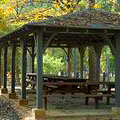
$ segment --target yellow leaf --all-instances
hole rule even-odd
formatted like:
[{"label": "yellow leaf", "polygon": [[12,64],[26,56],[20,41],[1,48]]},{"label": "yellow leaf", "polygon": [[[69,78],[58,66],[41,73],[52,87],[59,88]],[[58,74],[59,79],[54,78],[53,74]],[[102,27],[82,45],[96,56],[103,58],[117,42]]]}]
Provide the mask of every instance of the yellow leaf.
[{"label": "yellow leaf", "polygon": [[94,7],[95,8],[100,8],[100,5],[99,4],[95,4]]},{"label": "yellow leaf", "polygon": [[59,8],[59,6],[56,2],[56,4],[54,4],[54,8]]}]

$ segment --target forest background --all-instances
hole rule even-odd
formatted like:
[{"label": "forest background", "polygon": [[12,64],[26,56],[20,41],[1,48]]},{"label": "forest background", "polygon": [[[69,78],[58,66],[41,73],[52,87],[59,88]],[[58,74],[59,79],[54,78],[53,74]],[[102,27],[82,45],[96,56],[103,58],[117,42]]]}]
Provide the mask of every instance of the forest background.
[{"label": "forest background", "polygon": [[[118,14],[120,13],[120,9],[119,4],[120,6],[120,1],[118,0],[1,0],[0,3],[0,37],[18,28],[27,23],[35,21],[35,22],[46,19],[54,17],[56,17],[64,15],[70,12],[81,11],[85,9],[91,8],[98,9],[102,11],[117,12]],[[66,49],[56,48],[48,48],[45,53],[43,59],[44,59],[43,64],[44,62],[43,68],[44,66],[44,73],[49,74],[53,74],[57,75],[59,71],[60,72],[67,72],[67,59],[66,52],[65,54]],[[108,46],[105,46],[102,51],[101,60],[101,73],[106,72],[108,75],[109,76],[111,72],[113,76],[114,74],[114,59]],[[80,69],[80,57],[79,50],[75,48],[71,50],[71,56],[70,54],[71,62],[71,72],[73,72],[74,55],[75,56],[77,57],[77,70],[79,73]],[[18,77],[21,72],[21,49],[19,48],[17,49],[16,62],[16,77],[17,75]],[[89,69],[89,48],[86,48],[84,59],[84,70],[88,75]],[[11,69],[11,56],[8,56],[8,70],[10,73]],[[11,54],[11,48],[9,48],[9,54]],[[37,66],[36,65],[36,60],[35,63],[35,71]],[[30,64],[30,59],[28,59],[28,63]],[[28,54],[28,58],[30,58],[29,53]],[[28,66],[28,72],[30,72],[29,68]],[[94,54],[93,56],[90,57],[94,57]]]}]

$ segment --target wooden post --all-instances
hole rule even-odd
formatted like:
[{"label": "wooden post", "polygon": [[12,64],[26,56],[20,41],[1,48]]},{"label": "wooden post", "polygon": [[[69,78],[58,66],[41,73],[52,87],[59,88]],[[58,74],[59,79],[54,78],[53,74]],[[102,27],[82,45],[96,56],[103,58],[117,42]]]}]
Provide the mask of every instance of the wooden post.
[{"label": "wooden post", "polygon": [[[37,30],[36,43],[37,43],[36,45],[37,51],[36,49],[37,57],[37,79],[36,83],[37,81],[36,90],[36,109],[31,110],[33,111],[34,118],[37,119],[45,120],[46,114],[45,109],[42,108],[44,107],[43,104],[44,106],[43,99],[44,99],[43,94],[43,31],[41,28],[38,32]],[[47,102],[46,100],[48,99],[44,100]]]},{"label": "wooden post", "polygon": [[119,115],[120,113],[120,33],[117,33],[114,40],[107,39],[109,38],[106,36],[104,36],[105,40],[107,40],[110,48],[112,52],[112,53],[115,57],[115,107],[112,107],[112,112]]},{"label": "wooden post", "polygon": [[73,68],[74,78],[78,77],[77,76],[77,57],[76,52],[76,48],[74,48],[73,51],[74,55],[73,56]]},{"label": "wooden post", "polygon": [[22,99],[26,99],[26,75],[27,61],[27,42],[24,38],[24,40],[22,40]]},{"label": "wooden post", "polygon": [[116,46],[115,59],[115,107],[120,107],[120,35],[117,35],[116,38]]},{"label": "wooden post", "polygon": [[85,47],[81,46],[79,49],[80,57],[80,70],[81,68],[80,73],[80,78],[83,79],[83,65],[84,59]]},{"label": "wooden post", "polygon": [[42,109],[43,107],[43,32],[41,29],[37,34],[37,40],[36,38],[37,42],[37,47],[36,45],[37,51],[37,78],[36,93],[36,99],[37,97],[36,101],[37,99],[36,103],[37,102],[36,106],[38,109]]},{"label": "wooden post", "polygon": [[15,91],[15,61],[16,47],[16,43],[14,42],[12,42],[12,52],[11,65],[11,93],[14,93]]},{"label": "wooden post", "polygon": [[8,43],[6,41],[4,44],[4,59],[3,72],[3,90],[2,88],[1,93],[7,94],[8,93],[7,84],[7,55],[8,47]]},{"label": "wooden post", "polygon": [[12,52],[11,65],[11,93],[9,93],[9,98],[12,98],[10,99],[14,98],[13,99],[16,98],[15,87],[15,62],[16,48],[16,42],[14,41],[12,41]]},{"label": "wooden post", "polygon": [[21,94],[21,99],[19,101],[19,105],[24,105],[28,104],[28,100],[26,98],[26,77],[27,63],[27,43],[26,39],[23,38],[22,43],[22,78],[21,89],[22,87]]},{"label": "wooden post", "polygon": [[67,59],[67,69],[68,77],[70,77],[70,54],[71,50],[72,49],[68,48],[68,52]]},{"label": "wooden post", "polygon": [[120,114],[120,33],[118,33],[115,37],[115,38],[112,43],[111,40],[109,46],[112,45],[113,49],[114,49],[113,53],[115,54],[113,54],[115,57],[115,107],[112,107],[112,112],[118,115]]},{"label": "wooden post", "polygon": [[2,85],[2,73],[1,62],[1,58],[2,52],[2,48],[0,46],[0,89]]},{"label": "wooden post", "polygon": [[5,42],[4,47],[4,64],[3,77],[3,87],[6,88],[7,88],[7,57],[8,47],[7,42]]},{"label": "wooden post", "polygon": [[83,63],[84,55],[81,55],[80,58],[81,62],[80,60],[81,63],[80,64],[81,71],[80,74],[80,78],[83,79]]}]

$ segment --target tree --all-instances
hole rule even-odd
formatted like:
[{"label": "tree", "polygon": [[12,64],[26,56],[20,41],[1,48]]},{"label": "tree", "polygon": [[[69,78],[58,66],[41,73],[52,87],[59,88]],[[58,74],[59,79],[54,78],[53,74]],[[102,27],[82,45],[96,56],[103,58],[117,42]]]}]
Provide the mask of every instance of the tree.
[{"label": "tree", "polygon": [[89,0],[89,1],[88,5],[89,4],[88,8],[94,8],[95,4],[95,0]]},{"label": "tree", "polygon": [[[77,10],[81,10],[81,9],[89,7],[90,8],[99,8],[103,10],[103,9],[113,11],[114,11],[115,6],[119,11],[119,4],[120,4],[119,0],[116,0],[116,2],[112,0],[87,0],[89,1],[81,0],[1,0],[0,3],[1,4],[0,9],[0,33],[1,35],[5,34],[10,31],[11,31],[16,28],[19,27],[24,24],[32,21],[36,21],[36,22],[40,20],[46,19],[50,17],[55,17],[67,14],[69,12],[73,12]],[[55,56],[57,56],[57,59],[61,59],[64,64],[65,65],[66,65],[66,59],[65,54],[61,53],[62,50],[55,52]],[[66,69],[65,67],[63,68]],[[111,59],[110,60],[111,62]],[[79,70],[79,67],[78,68]]]},{"label": "tree", "polygon": [[[52,56],[47,53],[47,55],[46,53],[43,57],[43,72],[46,74],[51,74],[58,75],[58,72],[62,71],[61,72],[65,70],[65,66],[63,60],[62,62],[62,58],[57,58],[57,56]],[[37,66],[37,65],[36,61],[37,62],[35,59],[35,70]]]}]

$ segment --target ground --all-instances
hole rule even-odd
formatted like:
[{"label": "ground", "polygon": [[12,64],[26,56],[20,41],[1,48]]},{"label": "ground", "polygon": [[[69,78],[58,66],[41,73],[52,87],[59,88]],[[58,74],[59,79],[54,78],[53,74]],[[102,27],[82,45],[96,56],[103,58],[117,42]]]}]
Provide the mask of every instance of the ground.
[{"label": "ground", "polygon": [[[120,116],[115,116],[111,111],[111,107],[114,106],[114,98],[111,99],[110,105],[106,105],[105,103],[105,99],[104,98],[101,102],[100,100],[100,105],[99,109],[95,109],[94,102],[94,100],[92,99],[90,100],[90,104],[86,106],[84,103],[85,103],[85,100],[83,98],[79,97],[74,97],[59,95],[57,96],[50,96],[48,100],[48,110],[46,111],[47,115],[47,116],[46,120],[120,120]],[[1,95],[3,96],[5,100],[10,102],[16,106],[17,106],[18,111],[21,120],[34,120],[32,116],[32,111],[31,113],[32,108],[35,108],[36,97],[35,94],[35,90],[28,89],[27,92],[27,98],[29,101],[29,105],[23,106],[25,107],[19,106],[18,105],[18,99],[8,99],[8,95]],[[19,88],[17,89],[18,97],[20,97],[20,90]]]}]

